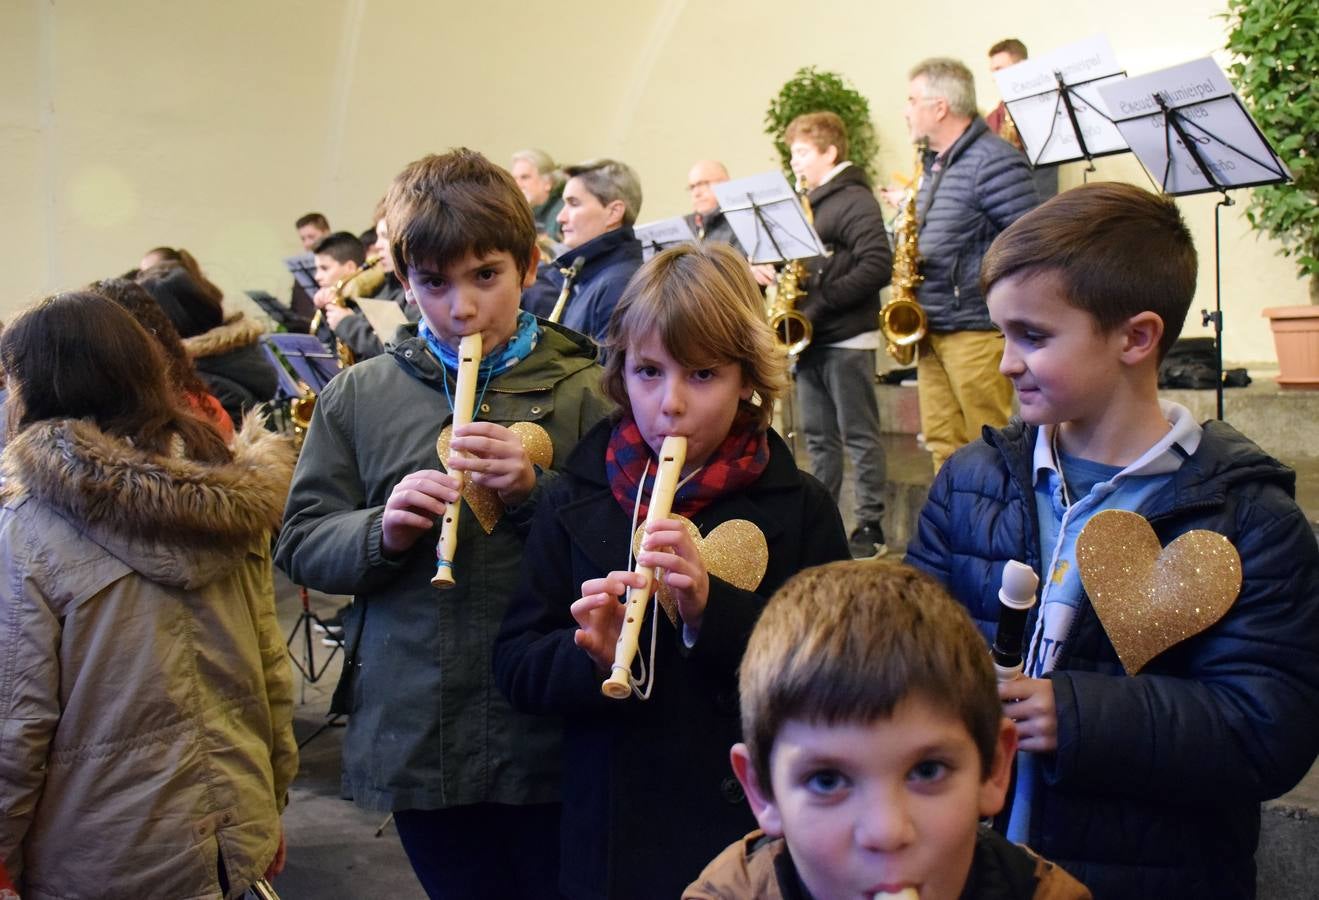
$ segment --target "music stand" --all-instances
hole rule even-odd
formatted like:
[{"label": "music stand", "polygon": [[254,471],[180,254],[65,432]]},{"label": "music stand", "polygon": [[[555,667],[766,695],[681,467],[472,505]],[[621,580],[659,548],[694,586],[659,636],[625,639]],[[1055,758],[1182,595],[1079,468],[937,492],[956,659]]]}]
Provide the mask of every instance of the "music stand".
[{"label": "music stand", "polygon": [[[262,348],[277,375],[276,401],[282,404],[287,413],[288,404],[311,393],[318,394],[338,371],[337,359],[314,336],[294,333],[265,334],[261,338]],[[343,647],[342,641],[337,641],[328,656],[318,663],[315,651],[314,626],[326,634],[331,634],[325,623],[311,608],[307,587],[298,586],[301,610],[286,639],[286,648],[292,663],[302,676],[300,703],[305,703],[306,685],[318,683],[334,658]],[[338,720],[334,715],[324,726],[298,744],[304,746]],[[300,644],[301,656],[295,650],[295,642]]]},{"label": "music stand", "polygon": [[1101,86],[1125,79],[1105,36],[1099,35],[1057,49],[1039,57],[1027,59],[994,73],[1002,96],[1033,168],[1083,160],[1087,163],[1086,173],[1095,171],[1093,160],[1099,157],[1126,152],[1130,147],[1116,126],[1100,93]]},{"label": "music stand", "polygon": [[680,216],[635,226],[634,231],[636,238],[642,243],[643,259],[647,261],[657,253],[665,249],[683,243],[695,243],[697,239],[685,218]]},{"label": "music stand", "polygon": [[1163,192],[1173,197],[1218,191],[1222,197],[1215,206],[1215,311],[1202,310],[1202,325],[1214,327],[1217,364],[1217,418],[1223,419],[1223,391],[1220,212],[1225,207],[1235,205],[1227,190],[1288,182],[1292,179],[1285,165],[1246,110],[1217,63],[1208,57],[1100,88],[1109,108],[1119,111],[1115,121],[1141,163]]},{"label": "music stand", "polygon": [[310,325],[310,320],[301,315],[268,292],[260,290],[248,290],[243,292],[259,306],[263,313],[273,321],[277,327],[289,332],[302,333],[308,333]]},{"label": "music stand", "polygon": [[[826,255],[823,244],[804,212],[802,202],[780,170],[712,185],[721,210],[742,247],[747,249],[750,264],[779,264]],[[785,392],[781,405],[784,438],[793,454],[797,457],[797,432],[795,418],[795,390]],[[797,357],[790,355],[788,361],[789,374],[795,383]]]},{"label": "music stand", "polygon": [[800,200],[779,170],[721,183],[712,186],[725,217],[742,247],[748,248],[748,257],[752,265],[766,263],[774,264],[825,255],[823,245],[813,227],[806,219]]}]

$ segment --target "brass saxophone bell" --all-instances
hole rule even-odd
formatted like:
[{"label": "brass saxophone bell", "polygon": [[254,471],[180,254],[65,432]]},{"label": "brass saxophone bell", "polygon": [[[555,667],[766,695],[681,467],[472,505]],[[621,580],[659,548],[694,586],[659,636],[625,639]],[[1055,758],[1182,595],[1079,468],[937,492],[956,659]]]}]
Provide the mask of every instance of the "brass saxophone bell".
[{"label": "brass saxophone bell", "polygon": [[886,342],[886,351],[900,367],[908,367],[914,362],[918,345],[928,331],[927,315],[916,298],[916,288],[923,279],[919,271],[917,197],[917,188],[922,170],[922,148],[918,146],[916,153],[916,170],[902,208],[895,236],[890,299],[880,311],[879,326]]}]

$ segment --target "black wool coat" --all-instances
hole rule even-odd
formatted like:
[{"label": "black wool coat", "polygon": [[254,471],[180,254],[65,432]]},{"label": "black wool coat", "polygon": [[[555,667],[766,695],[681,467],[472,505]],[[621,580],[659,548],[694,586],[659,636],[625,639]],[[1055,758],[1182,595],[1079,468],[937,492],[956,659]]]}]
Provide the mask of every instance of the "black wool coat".
[{"label": "black wool coat", "polygon": [[517,709],[565,717],[561,891],[573,898],[675,898],[723,848],[756,825],[728,763],[728,750],[740,737],[736,671],[753,626],[770,594],[794,573],[806,567],[849,557],[839,510],[821,485],[797,467],[784,442],[771,431],[771,459],[760,479],[744,491],[719,498],[693,518],[704,536],[725,520],[747,519],[760,528],[769,546],[768,568],[756,591],[742,591],[712,575],[709,603],[697,642],[689,650],[664,614],[647,615],[639,655],[648,653],[652,624],[658,622],[654,689],[649,701],[605,699],[600,690],[603,678],[588,655],[573,643],[576,624],[568,610],[585,580],[626,568],[632,520],[610,493],[603,459],[613,424],[608,419],[586,434],[568,459],[565,470],[540,501],[523,557],[523,579],[508,611],[495,646],[495,680]]}]

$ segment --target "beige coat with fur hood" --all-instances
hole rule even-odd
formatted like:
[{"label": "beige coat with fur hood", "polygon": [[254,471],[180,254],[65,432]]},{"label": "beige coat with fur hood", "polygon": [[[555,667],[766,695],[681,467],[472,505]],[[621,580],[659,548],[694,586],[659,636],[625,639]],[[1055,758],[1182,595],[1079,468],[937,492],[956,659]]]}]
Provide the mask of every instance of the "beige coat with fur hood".
[{"label": "beige coat with fur hood", "polygon": [[287,442],[250,419],[235,441],[235,462],[218,466],[144,454],[83,420],[40,422],[13,438],[4,455],[0,516],[0,855],[26,900],[133,897],[218,898],[217,859],[222,854],[234,896],[263,873],[275,854],[280,832],[279,814],[298,761],[292,729],[292,680],[274,610],[269,549],[271,532],[280,520],[293,460]]}]

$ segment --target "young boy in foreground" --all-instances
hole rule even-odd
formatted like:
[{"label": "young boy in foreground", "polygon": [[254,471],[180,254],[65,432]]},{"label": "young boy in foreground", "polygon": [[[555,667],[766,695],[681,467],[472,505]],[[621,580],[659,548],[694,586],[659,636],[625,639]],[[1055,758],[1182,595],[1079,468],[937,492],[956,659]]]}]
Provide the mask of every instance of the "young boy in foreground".
[{"label": "young boy in foreground", "polygon": [[[339,693],[349,720],[343,743],[343,786],[361,808],[394,813],[397,830],[415,872],[430,898],[557,897],[560,725],[556,720],[519,714],[494,690],[490,647],[517,580],[528,521],[543,483],[554,476],[583,432],[605,413],[595,349],[586,338],[519,311],[521,288],[533,278],[538,254],[531,210],[510,175],[473,151],[458,150],[417,160],[395,178],[388,194],[386,220],[395,270],[423,315],[387,352],[343,371],[321,393],[299,458],[276,551],[277,562],[297,584],[356,598],[344,622],[347,652]],[[473,422],[454,428],[448,454],[436,445],[442,429],[451,423],[460,338],[480,333],[483,345]],[[436,522],[459,498],[460,472],[476,487],[465,492],[453,569],[455,584],[443,593],[430,584],[436,569]],[[514,430],[520,425],[543,429],[528,449]]]},{"label": "young boy in foreground", "polygon": [[[1100,182],[1068,191],[1022,217],[993,242],[981,269],[990,315],[1006,337],[1001,370],[1015,383],[1022,418],[954,454],[935,481],[907,560],[943,581],[988,637],[994,633],[1001,608],[995,594],[1007,559],[1023,560],[1041,576],[1041,600],[1027,621],[1026,676],[999,686],[1006,713],[1017,725],[1022,752],[1004,825],[1010,839],[1028,844],[1081,879],[1099,898],[1254,897],[1260,802],[1284,793],[1306,773],[1319,749],[1319,561],[1312,528],[1293,500],[1294,474],[1224,422],[1196,423],[1187,409],[1157,397],[1157,366],[1181,329],[1196,283],[1196,249],[1173,201],[1129,185]],[[1076,547],[1081,528],[1098,512],[1115,508],[1145,516],[1163,548],[1188,531],[1203,529],[1225,536],[1240,554],[1241,592],[1216,624],[1167,646],[1135,673],[1125,670],[1115,648],[1115,617],[1102,623],[1080,577]],[[1185,621],[1211,587],[1190,580],[1181,596],[1163,589],[1147,600],[1176,608],[1144,613],[1127,598],[1118,609],[1155,633]],[[1142,588],[1119,579],[1110,587],[1141,598]]]},{"label": "young boy in foreground", "polygon": [[770,600],[752,635],[740,671],[744,742],[733,746],[732,764],[762,829],[727,848],[682,895],[689,900],[741,898],[899,898],[949,900],[960,898],[1086,898],[1090,894],[1066,873],[978,824],[1002,808],[1017,738],[997,699],[989,654],[969,619],[932,579],[902,564],[855,560],[816,567],[794,577]]}]

